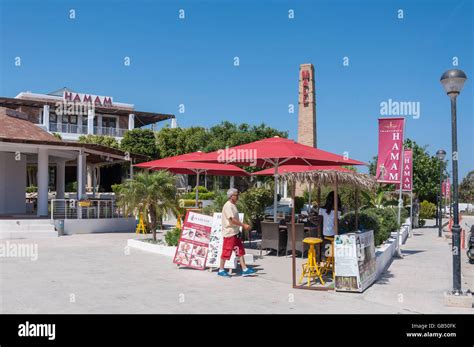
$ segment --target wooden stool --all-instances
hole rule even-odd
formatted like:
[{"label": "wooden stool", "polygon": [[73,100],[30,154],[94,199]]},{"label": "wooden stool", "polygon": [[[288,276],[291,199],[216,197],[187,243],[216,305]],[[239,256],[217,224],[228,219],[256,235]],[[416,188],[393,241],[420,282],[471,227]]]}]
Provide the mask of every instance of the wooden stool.
[{"label": "wooden stool", "polygon": [[325,236],[324,239],[330,241],[331,243],[331,251],[330,255],[326,257],[324,265],[322,269],[322,273],[325,274],[327,274],[330,270],[332,273],[334,278],[334,237]]},{"label": "wooden stool", "polygon": [[309,245],[308,256],[308,262],[302,265],[303,271],[299,280],[300,284],[305,276],[308,280],[308,288],[310,285],[311,279],[319,278],[320,282],[324,285],[324,279],[323,281],[321,270],[317,262],[315,249],[314,245],[320,244],[324,241],[320,238],[308,237],[303,239],[304,243]]}]

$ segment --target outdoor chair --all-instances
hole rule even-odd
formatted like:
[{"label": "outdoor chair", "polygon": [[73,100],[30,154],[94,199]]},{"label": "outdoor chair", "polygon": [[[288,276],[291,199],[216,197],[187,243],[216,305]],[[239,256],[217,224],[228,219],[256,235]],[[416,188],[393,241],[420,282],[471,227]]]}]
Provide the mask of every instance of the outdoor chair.
[{"label": "outdoor chair", "polygon": [[[301,256],[303,257],[306,246],[303,242],[303,239],[306,237],[304,229],[304,224],[302,223],[295,223],[295,250],[301,252]],[[292,229],[291,224],[287,224],[288,232],[288,236],[286,249],[286,253],[291,252],[292,250]]]},{"label": "outdoor chair", "polygon": [[280,223],[270,222],[262,222],[261,225],[262,235],[262,239],[260,247],[260,257],[262,254],[262,249],[273,249],[277,251],[277,256],[279,256],[279,253],[282,248],[285,247],[285,233],[280,231]]}]

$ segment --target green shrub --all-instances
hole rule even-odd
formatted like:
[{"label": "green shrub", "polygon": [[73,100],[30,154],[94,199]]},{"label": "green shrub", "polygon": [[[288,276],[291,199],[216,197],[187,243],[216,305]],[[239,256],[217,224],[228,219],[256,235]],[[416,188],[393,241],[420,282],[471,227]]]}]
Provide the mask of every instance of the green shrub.
[{"label": "green shrub", "polygon": [[224,205],[228,200],[226,192],[222,191],[217,191],[213,200],[214,200],[212,205],[207,206],[203,208],[203,213],[209,215],[213,215],[213,213],[221,213]]},{"label": "green shrub", "polygon": [[170,230],[165,234],[165,241],[168,246],[177,246],[181,235],[181,230],[177,228],[174,228]]},{"label": "green shrub", "polygon": [[30,185],[30,186],[26,188],[26,193],[33,193],[38,191],[37,187],[33,185]]},{"label": "green shrub", "polygon": [[77,192],[77,181],[73,181],[75,182],[70,182],[66,184],[65,189],[66,192]]},{"label": "green shrub", "polygon": [[[373,208],[364,210],[359,213],[359,230],[374,230],[374,240],[375,246],[380,245],[390,237],[390,233],[389,229],[392,222],[391,212],[383,212],[384,209],[378,209]],[[351,212],[344,214],[341,219],[340,226],[340,234],[355,231],[355,214],[352,210]],[[382,216],[386,214],[385,224],[383,224],[384,219]],[[395,218],[395,224],[396,222],[396,216]]]},{"label": "green shrub", "polygon": [[[195,207],[196,203],[196,200],[194,199],[179,199],[178,204],[179,202],[179,207],[182,208],[191,207]],[[198,200],[198,207],[201,208],[202,208],[202,201],[200,200]]]},{"label": "green shrub", "polygon": [[436,206],[435,204],[425,200],[423,201],[422,201],[420,205],[419,218],[422,219],[430,219],[435,217],[436,211]]},{"label": "green shrub", "polygon": [[297,214],[301,213],[301,211],[306,201],[308,201],[308,199],[303,198],[305,197],[296,196],[295,199],[295,213]]},{"label": "green shrub", "polygon": [[392,231],[393,232],[398,230],[400,226],[397,221],[398,215],[398,209],[396,208],[386,207],[388,208],[373,208],[368,210],[378,216],[380,224],[380,228],[376,237],[377,241],[376,242],[377,245],[382,243],[387,240],[390,236]]},{"label": "green shrub", "polygon": [[[213,192],[206,192],[202,193],[199,193],[198,198],[201,200],[214,200],[215,196],[215,193]],[[195,191],[193,192],[189,192],[183,195],[182,198],[185,199],[195,199]]]},{"label": "green shrub", "polygon": [[264,216],[265,207],[273,203],[273,191],[264,187],[253,187],[242,193],[241,192],[240,198],[237,204],[238,210],[243,213],[246,221],[253,224],[257,220],[262,220]]}]

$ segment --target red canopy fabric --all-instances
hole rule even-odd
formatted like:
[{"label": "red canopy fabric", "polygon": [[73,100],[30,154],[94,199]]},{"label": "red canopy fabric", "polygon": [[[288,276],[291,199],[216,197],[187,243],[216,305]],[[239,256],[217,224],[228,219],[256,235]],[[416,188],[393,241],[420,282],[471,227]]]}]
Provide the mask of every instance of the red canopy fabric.
[{"label": "red canopy fabric", "polygon": [[[346,172],[351,172],[351,170],[344,168],[340,166],[316,166],[294,165],[283,165],[278,167],[278,174],[282,174],[286,173],[295,172],[320,171],[318,170],[332,170]],[[253,175],[272,176],[276,173],[275,172],[274,168],[269,168],[265,169],[251,174]]]},{"label": "red canopy fabric", "polygon": [[238,146],[203,154],[201,156],[186,160],[197,162],[232,163],[238,165],[264,167],[274,167],[277,165],[315,165],[319,166],[336,165],[367,165],[366,163],[354,160],[309,146],[303,145],[289,139],[277,137],[273,137]]},{"label": "red canopy fabric", "polygon": [[209,175],[224,176],[244,176],[249,174],[242,169],[236,166],[227,164],[217,163],[193,162],[186,161],[184,160],[197,159],[205,154],[202,152],[194,152],[186,154],[170,157],[138,164],[134,165],[135,167],[144,168],[155,170],[167,170],[176,174],[189,174],[193,175],[199,173],[205,173]]}]

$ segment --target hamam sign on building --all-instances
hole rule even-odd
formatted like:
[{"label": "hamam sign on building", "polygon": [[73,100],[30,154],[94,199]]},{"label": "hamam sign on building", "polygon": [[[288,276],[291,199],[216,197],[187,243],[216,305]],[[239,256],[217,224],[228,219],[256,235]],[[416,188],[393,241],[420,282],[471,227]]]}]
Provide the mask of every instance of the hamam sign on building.
[{"label": "hamam sign on building", "polygon": [[64,91],[63,96],[63,100],[66,102],[80,103],[87,104],[93,104],[96,106],[109,107],[113,106],[113,101],[112,97],[104,96],[99,96],[95,95],[78,93],[72,92]]},{"label": "hamam sign on building", "polygon": [[376,178],[379,183],[399,184],[401,179],[403,150],[404,124],[405,118],[381,118],[378,120],[379,124],[379,137],[378,156]]}]

